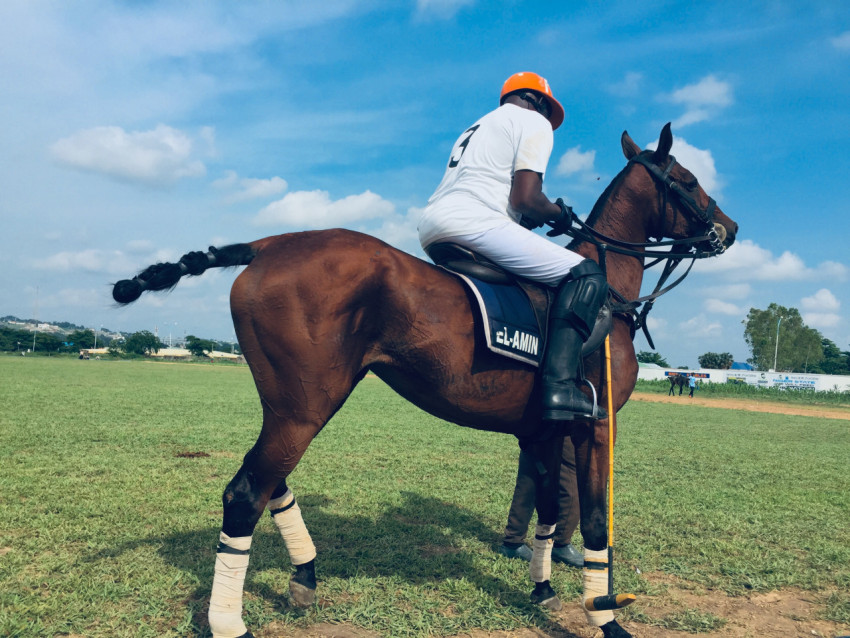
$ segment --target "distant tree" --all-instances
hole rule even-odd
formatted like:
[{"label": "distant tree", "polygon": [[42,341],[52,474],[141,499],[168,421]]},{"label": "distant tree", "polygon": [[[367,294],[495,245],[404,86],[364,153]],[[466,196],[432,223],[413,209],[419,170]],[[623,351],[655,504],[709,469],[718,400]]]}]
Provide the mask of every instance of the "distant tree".
[{"label": "distant tree", "polygon": [[231,351],[235,354],[242,354],[238,343],[232,342],[214,341],[215,348],[214,349],[221,352],[231,352]]},{"label": "distant tree", "polygon": [[670,367],[668,363],[660,354],[656,352],[640,351],[637,355],[638,362],[656,364],[662,367]]},{"label": "distant tree", "polygon": [[73,348],[78,350],[84,348],[91,348],[94,346],[95,336],[94,331],[89,329],[85,329],[81,330],[76,330],[68,334],[64,341],[70,344],[73,344]]},{"label": "distant tree", "polygon": [[190,334],[186,339],[185,347],[195,356],[204,356],[215,349],[215,342],[208,340],[198,338]]},{"label": "distant tree", "polygon": [[850,375],[850,352],[846,351],[841,351],[836,344],[827,338],[823,338],[821,343],[823,352],[823,358],[819,363],[813,364],[807,366],[809,372],[837,375]]},{"label": "distant tree", "polygon": [[0,350],[10,352],[21,350],[26,350],[32,346],[33,336],[32,332],[25,330],[4,327],[0,329]]},{"label": "distant tree", "polygon": [[766,310],[751,308],[745,321],[744,338],[753,355],[748,361],[760,370],[768,370],[774,368],[774,358],[776,354],[776,371],[802,372],[808,367],[813,367],[823,359],[822,335],[816,330],[805,326],[797,308],[786,308],[772,302]]},{"label": "distant tree", "polygon": [[[52,334],[48,333],[35,333],[35,352],[49,352],[57,352],[61,350],[63,346],[63,340]],[[29,342],[26,347],[32,348],[33,343],[33,333],[29,333]]]},{"label": "distant tree", "polygon": [[723,370],[731,368],[734,361],[734,356],[730,353],[720,353],[708,352],[698,357],[699,367],[711,369],[721,369]]},{"label": "distant tree", "polygon": [[127,336],[124,342],[123,347],[124,352],[129,354],[148,355],[155,353],[165,346],[158,338],[158,337],[149,331],[140,331]]}]

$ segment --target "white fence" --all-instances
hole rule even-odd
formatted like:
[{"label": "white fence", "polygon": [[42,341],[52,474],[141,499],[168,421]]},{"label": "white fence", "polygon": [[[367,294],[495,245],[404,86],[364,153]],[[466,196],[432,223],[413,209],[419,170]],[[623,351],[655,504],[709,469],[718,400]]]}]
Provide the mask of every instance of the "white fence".
[{"label": "white fence", "polygon": [[688,371],[656,367],[647,367],[640,365],[638,378],[646,380],[662,380],[673,374],[683,373],[692,374],[696,377],[699,383],[717,383],[736,382],[761,387],[777,387],[795,389],[806,389],[818,391],[827,391],[850,392],[850,376],[752,371],[742,370],[724,370],[702,369]]}]

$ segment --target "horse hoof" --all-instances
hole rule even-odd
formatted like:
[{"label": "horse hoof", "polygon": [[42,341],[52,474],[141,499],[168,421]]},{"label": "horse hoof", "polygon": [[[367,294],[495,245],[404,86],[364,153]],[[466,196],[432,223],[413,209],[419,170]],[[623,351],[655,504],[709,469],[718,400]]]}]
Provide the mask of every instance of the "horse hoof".
[{"label": "horse hoof", "polygon": [[553,590],[548,581],[544,583],[538,583],[535,588],[530,597],[531,601],[553,611],[560,611],[562,608],[562,604],[555,591]]},{"label": "horse hoof", "polygon": [[296,606],[304,608],[312,606],[315,601],[315,589],[306,587],[297,582],[290,580],[289,586],[291,599]]},{"label": "horse hoof", "polygon": [[632,634],[629,633],[618,624],[616,620],[613,620],[600,627],[605,638],[632,638]]}]

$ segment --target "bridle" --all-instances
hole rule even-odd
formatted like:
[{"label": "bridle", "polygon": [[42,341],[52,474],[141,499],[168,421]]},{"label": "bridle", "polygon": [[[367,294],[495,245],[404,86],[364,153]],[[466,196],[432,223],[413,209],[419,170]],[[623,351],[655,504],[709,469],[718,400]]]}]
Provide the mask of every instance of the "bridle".
[{"label": "bridle", "polygon": [[[609,251],[642,259],[649,257],[652,261],[643,264],[643,269],[647,270],[661,262],[666,262],[653,292],[631,301],[611,287],[611,293],[616,301],[611,311],[634,317],[635,327],[643,330],[650,347],[654,349],[654,344],[646,326],[646,318],[656,299],[669,291],[683,281],[689,273],[696,260],[715,256],[725,251],[725,247],[715,227],[714,216],[716,201],[710,197],[707,207],[702,208],[670,174],[677,163],[675,157],[669,154],[669,163],[663,170],[649,159],[650,152],[644,152],[636,155],[629,160],[629,164],[638,164],[646,168],[659,187],[659,206],[663,214],[671,196],[677,200],[683,212],[701,227],[705,234],[681,239],[660,240],[639,243],[622,241],[605,235],[579,219],[570,207],[566,207],[571,217],[570,229],[565,233],[577,240],[589,242],[597,247],[600,265],[605,272],[606,253]],[[673,282],[665,286],[670,276],[684,259],[692,260],[685,272]],[[710,250],[699,250],[698,245],[709,244]],[[669,251],[659,249],[663,247],[670,247]]]},{"label": "bridle", "polygon": [[[708,204],[705,208],[701,207],[692,196],[685,191],[681,185],[670,176],[671,171],[677,163],[676,157],[669,155],[669,163],[663,171],[643,154],[638,154],[630,160],[630,163],[636,163],[645,167],[657,182],[665,187],[662,191],[662,211],[666,208],[668,194],[672,193],[677,199],[687,213],[697,222],[702,224],[706,230],[706,235],[701,237],[688,238],[681,240],[670,240],[674,244],[689,244],[693,245],[704,241],[709,243],[712,250],[699,252],[693,258],[702,258],[714,256],[725,252],[725,247],[715,228],[714,215],[716,208],[716,201],[710,197]],[[662,242],[655,245],[663,245]]]}]

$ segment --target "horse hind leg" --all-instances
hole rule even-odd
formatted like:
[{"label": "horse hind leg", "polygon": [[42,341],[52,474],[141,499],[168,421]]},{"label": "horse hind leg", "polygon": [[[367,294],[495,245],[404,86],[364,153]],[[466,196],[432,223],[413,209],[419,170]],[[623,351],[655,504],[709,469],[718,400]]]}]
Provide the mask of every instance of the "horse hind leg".
[{"label": "horse hind leg", "polygon": [[214,638],[247,638],[251,636],[242,619],[242,601],[253,532],[264,509],[271,503],[272,517],[281,532],[293,562],[296,566],[296,604],[310,604],[313,599],[307,590],[315,591],[315,575],[314,568],[315,550],[292,494],[286,487],[285,479],[300,459],[309,443],[320,428],[311,424],[298,428],[288,427],[291,437],[288,445],[272,444],[269,432],[280,432],[274,427],[269,427],[270,420],[279,426],[279,420],[271,411],[265,410],[263,432],[254,447],[245,457],[242,465],[223,493],[223,523],[216,555],[215,571],[210,599],[209,622]]},{"label": "horse hind leg", "polygon": [[315,594],[317,586],[315,574],[315,566],[316,550],[302,517],[300,509],[292,492],[283,481],[275,490],[267,506],[271,516],[282,537],[296,571],[289,581],[290,596],[295,605],[302,607],[310,607],[315,601]]}]

